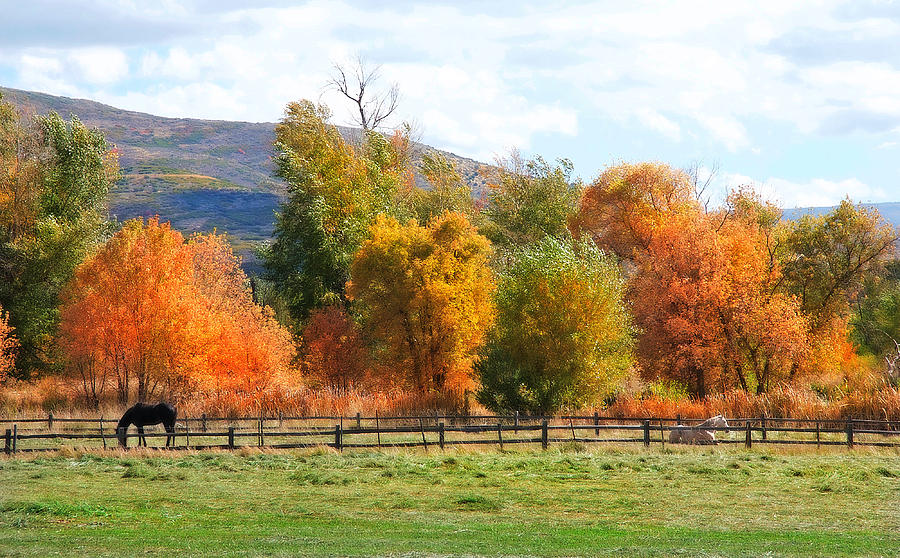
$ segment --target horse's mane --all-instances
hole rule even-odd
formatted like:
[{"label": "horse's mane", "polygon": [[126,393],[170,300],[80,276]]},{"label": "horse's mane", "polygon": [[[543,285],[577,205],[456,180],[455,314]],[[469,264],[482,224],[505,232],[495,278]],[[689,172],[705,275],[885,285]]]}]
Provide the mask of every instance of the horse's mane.
[{"label": "horse's mane", "polygon": [[715,427],[715,424],[719,421],[725,422],[724,417],[720,414],[708,419],[699,424],[694,426],[693,428],[711,427]]}]

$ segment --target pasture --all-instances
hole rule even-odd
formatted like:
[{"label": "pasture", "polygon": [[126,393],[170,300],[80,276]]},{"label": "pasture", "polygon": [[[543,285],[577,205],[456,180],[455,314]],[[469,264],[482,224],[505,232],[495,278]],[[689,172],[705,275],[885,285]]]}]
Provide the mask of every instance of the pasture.
[{"label": "pasture", "polygon": [[657,448],[626,446],[589,447],[572,442],[541,450],[471,452],[462,450],[336,452],[329,448],[283,451],[244,448],[235,452],[162,452],[151,450],[77,452],[70,450],[0,460],[0,556],[247,555],[367,556],[371,555],[598,556],[857,556],[900,555],[900,453],[893,449],[747,450],[733,446]]}]

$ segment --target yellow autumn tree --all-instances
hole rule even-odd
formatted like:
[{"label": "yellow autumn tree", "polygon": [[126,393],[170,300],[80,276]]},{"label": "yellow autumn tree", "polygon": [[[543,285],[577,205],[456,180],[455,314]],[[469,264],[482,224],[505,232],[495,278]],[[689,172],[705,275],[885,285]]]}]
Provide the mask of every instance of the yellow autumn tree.
[{"label": "yellow autumn tree", "polygon": [[396,219],[380,216],[370,230],[370,237],[355,255],[347,291],[363,318],[364,328],[372,337],[379,355],[388,368],[397,371],[397,382],[425,391],[459,394],[475,387],[472,369],[477,350],[495,317],[491,301],[494,283],[488,264],[490,245],[487,239],[479,235],[463,214],[446,212],[423,227],[413,220],[402,226]]},{"label": "yellow autumn tree", "polygon": [[15,361],[15,351],[18,345],[16,338],[12,334],[14,329],[8,325],[8,316],[0,305],[0,384],[5,379],[9,371],[13,368]]}]

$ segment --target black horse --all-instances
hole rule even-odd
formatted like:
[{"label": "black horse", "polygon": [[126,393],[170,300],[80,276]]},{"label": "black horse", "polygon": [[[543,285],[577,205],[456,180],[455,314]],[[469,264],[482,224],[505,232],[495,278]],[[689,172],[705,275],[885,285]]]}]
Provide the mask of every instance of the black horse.
[{"label": "black horse", "polygon": [[139,444],[147,445],[143,427],[149,425],[163,424],[167,433],[166,447],[170,446],[170,442],[174,443],[175,427],[177,412],[172,405],[165,403],[160,403],[156,405],[150,405],[138,402],[124,413],[117,426],[116,433],[119,443],[123,448],[128,446],[126,434],[130,425],[134,424],[137,428],[139,436]]}]

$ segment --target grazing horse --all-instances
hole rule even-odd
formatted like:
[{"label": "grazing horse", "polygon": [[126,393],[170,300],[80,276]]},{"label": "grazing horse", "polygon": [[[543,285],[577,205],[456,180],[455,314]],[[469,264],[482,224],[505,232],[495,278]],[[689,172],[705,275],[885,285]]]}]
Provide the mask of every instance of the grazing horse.
[{"label": "grazing horse", "polygon": [[673,444],[679,443],[690,444],[716,444],[714,428],[724,428],[725,432],[729,432],[726,419],[721,415],[717,415],[697,425],[693,426],[676,425],[670,431],[670,437],[669,442]]},{"label": "grazing horse", "polygon": [[146,448],[147,444],[144,434],[144,426],[162,423],[167,433],[166,448],[174,441],[177,411],[173,406],[167,403],[160,403],[156,405],[150,405],[142,403],[137,403],[126,411],[118,423],[116,433],[119,443],[124,448],[128,447],[126,434],[130,425],[134,424],[137,428],[139,436],[139,446],[142,442]]}]

